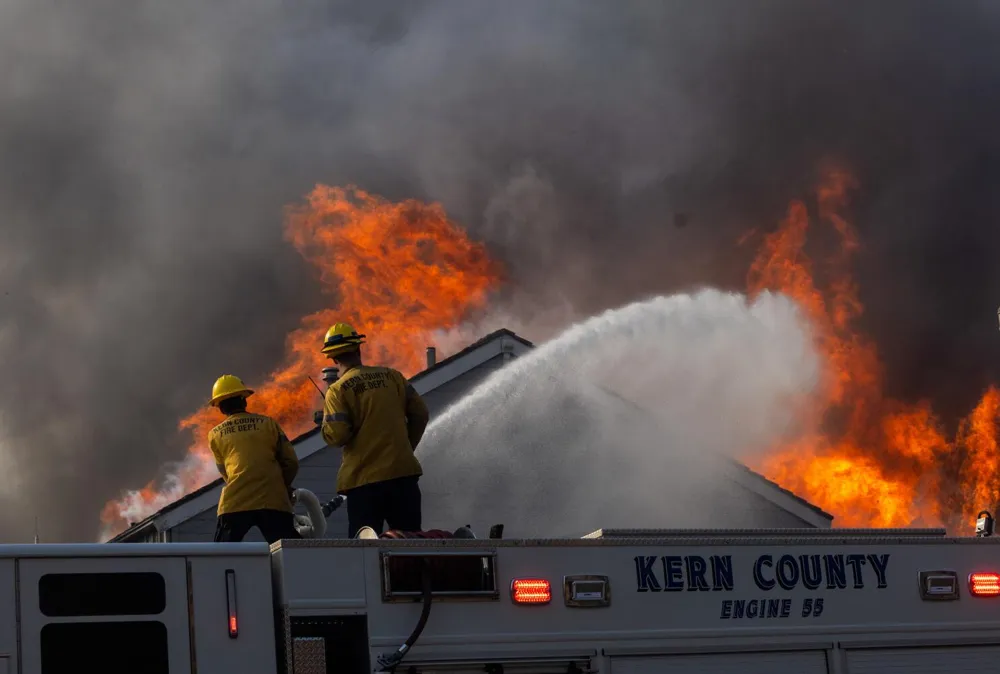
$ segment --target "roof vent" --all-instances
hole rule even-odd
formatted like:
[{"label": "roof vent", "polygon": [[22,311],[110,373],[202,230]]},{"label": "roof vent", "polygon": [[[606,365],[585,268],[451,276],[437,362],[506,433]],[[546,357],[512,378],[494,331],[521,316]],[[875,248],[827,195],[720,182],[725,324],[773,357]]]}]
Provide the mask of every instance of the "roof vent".
[{"label": "roof vent", "polygon": [[426,355],[427,369],[433,368],[436,363],[436,348],[432,346],[428,346],[426,350]]}]

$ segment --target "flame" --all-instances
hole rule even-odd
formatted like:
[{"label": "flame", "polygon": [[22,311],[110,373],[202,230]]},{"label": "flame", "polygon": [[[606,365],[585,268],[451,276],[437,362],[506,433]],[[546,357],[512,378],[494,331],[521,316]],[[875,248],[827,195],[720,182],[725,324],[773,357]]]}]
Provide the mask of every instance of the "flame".
[{"label": "flame", "polygon": [[783,292],[797,302],[814,329],[825,366],[819,388],[805,407],[802,435],[749,463],[773,481],[834,515],[837,526],[901,527],[906,526],[944,526],[953,531],[969,531],[979,509],[993,509],[1000,498],[1000,461],[997,451],[997,422],[1000,409],[1000,391],[991,387],[949,440],[941,421],[926,401],[909,404],[883,396],[883,372],[875,344],[852,327],[864,309],[850,273],[850,260],[859,247],[857,234],[844,215],[850,192],[858,186],[852,174],[840,168],[828,167],[816,194],[816,222],[829,225],[838,242],[835,253],[824,261],[825,287],[821,289],[814,263],[804,250],[811,219],[806,203],[793,200],[779,228],[765,237],[748,274],[748,291],[752,296],[766,289]]},{"label": "flame", "polygon": [[[284,236],[316,270],[324,291],[330,298],[330,306],[302,319],[301,326],[286,337],[286,360],[255,391],[251,404],[254,411],[274,417],[292,438],[312,427],[312,413],[320,407],[319,393],[310,379],[329,363],[318,350],[326,329],[335,322],[347,321],[367,337],[364,356],[370,362],[393,366],[409,376],[421,369],[427,339],[434,331],[454,329],[468,314],[486,306],[489,293],[498,285],[500,271],[481,244],[470,241],[462,230],[448,219],[441,205],[408,200],[395,204],[354,187],[342,188],[317,185],[303,203],[286,208]],[[191,433],[192,440],[187,457],[167,476],[106,505],[101,515],[106,538],[219,477],[205,442],[209,430],[221,420],[218,411],[205,406],[180,422],[180,429]]]},{"label": "flame", "polygon": [[[813,328],[824,365],[820,385],[804,407],[801,435],[746,463],[769,478],[834,515],[837,526],[944,526],[953,531],[967,530],[980,509],[994,509],[1000,499],[1000,460],[997,438],[1000,390],[990,387],[950,438],[928,401],[909,403],[890,399],[883,394],[883,370],[876,345],[853,326],[864,310],[849,269],[853,255],[861,248],[857,233],[845,215],[850,194],[859,184],[848,171],[828,166],[815,195],[814,214],[804,201],[792,201],[777,230],[765,236],[746,279],[751,296],[766,289],[783,292],[797,302]],[[257,389],[252,408],[277,419],[291,436],[311,427],[311,413],[318,406],[317,392],[308,378],[327,363],[316,348],[327,326],[344,319],[369,336],[366,357],[412,374],[420,368],[422,348],[430,332],[453,329],[471,312],[484,308],[489,294],[499,283],[499,271],[482,246],[470,241],[439,207],[412,201],[393,203],[355,188],[319,186],[299,205],[288,207],[285,220],[286,239],[316,268],[320,282],[331,298],[329,307],[306,317],[287,338],[285,362]],[[180,429],[192,433],[189,455],[165,477],[104,506],[105,538],[218,477],[204,440],[209,429],[220,420],[216,411],[203,408],[180,422]],[[826,225],[838,244],[819,267],[804,251],[810,226]]]}]

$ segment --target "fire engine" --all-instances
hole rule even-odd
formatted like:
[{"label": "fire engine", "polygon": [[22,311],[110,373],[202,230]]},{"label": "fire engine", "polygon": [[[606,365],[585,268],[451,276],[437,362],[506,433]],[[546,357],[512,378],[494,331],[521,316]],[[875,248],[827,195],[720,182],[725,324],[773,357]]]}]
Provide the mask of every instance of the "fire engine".
[{"label": "fire engine", "polygon": [[61,674],[93,670],[106,674],[276,674],[365,673],[381,671],[570,674],[681,672],[880,674],[891,671],[984,673],[1000,671],[1000,556],[990,514],[982,514],[976,537],[949,537],[938,529],[601,530],[579,539],[505,540],[499,525],[485,538],[374,540],[308,538],[265,543],[40,544],[0,546],[0,673]]}]

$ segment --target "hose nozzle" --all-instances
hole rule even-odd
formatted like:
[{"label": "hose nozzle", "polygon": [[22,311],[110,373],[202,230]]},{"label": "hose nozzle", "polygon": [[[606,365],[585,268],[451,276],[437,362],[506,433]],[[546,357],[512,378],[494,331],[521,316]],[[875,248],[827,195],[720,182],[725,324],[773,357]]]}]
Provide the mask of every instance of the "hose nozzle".
[{"label": "hose nozzle", "polygon": [[342,506],[347,501],[347,496],[339,495],[322,505],[322,510],[325,517],[327,517]]}]

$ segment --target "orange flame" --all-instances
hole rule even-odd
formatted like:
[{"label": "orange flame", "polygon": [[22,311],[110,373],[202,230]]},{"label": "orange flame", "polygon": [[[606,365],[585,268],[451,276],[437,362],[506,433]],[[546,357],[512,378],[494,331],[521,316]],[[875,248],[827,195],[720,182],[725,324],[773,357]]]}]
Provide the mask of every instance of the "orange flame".
[{"label": "orange flame", "polygon": [[817,333],[817,347],[826,360],[822,381],[808,408],[807,433],[757,460],[754,467],[774,481],[834,515],[837,526],[941,526],[968,533],[978,510],[995,507],[1000,497],[1000,457],[997,453],[997,423],[1000,410],[1000,391],[990,388],[972,413],[961,422],[953,440],[948,441],[942,423],[926,401],[910,405],[883,397],[882,368],[875,345],[852,328],[852,322],[864,311],[847,265],[859,245],[855,230],[843,215],[849,191],[858,185],[847,171],[830,169],[817,191],[818,221],[831,225],[839,243],[836,254],[826,261],[829,278],[825,292],[818,287],[813,262],[804,251],[811,216],[805,203],[793,200],[779,229],[765,237],[748,275],[748,289],[752,296],[765,289],[783,292],[797,302]]},{"label": "orange flame", "polygon": [[[423,351],[431,332],[455,328],[468,314],[486,306],[489,292],[498,285],[500,271],[481,244],[470,241],[462,230],[448,219],[440,204],[427,205],[413,200],[392,203],[353,187],[341,188],[319,185],[307,196],[306,203],[286,209],[285,237],[315,267],[324,290],[331,298],[331,306],[303,318],[301,326],[286,337],[286,360],[256,391],[250,402],[254,411],[274,417],[291,437],[311,428],[313,411],[322,406],[315,386],[308,380],[329,363],[319,351],[325,330],[336,321],[347,321],[367,337],[364,356],[370,362],[393,366],[409,376],[421,369]],[[105,538],[219,477],[205,442],[209,430],[221,420],[216,410],[204,407],[180,422],[180,428],[193,436],[188,456],[161,482],[154,482],[118,501],[110,501],[102,511]]]}]

